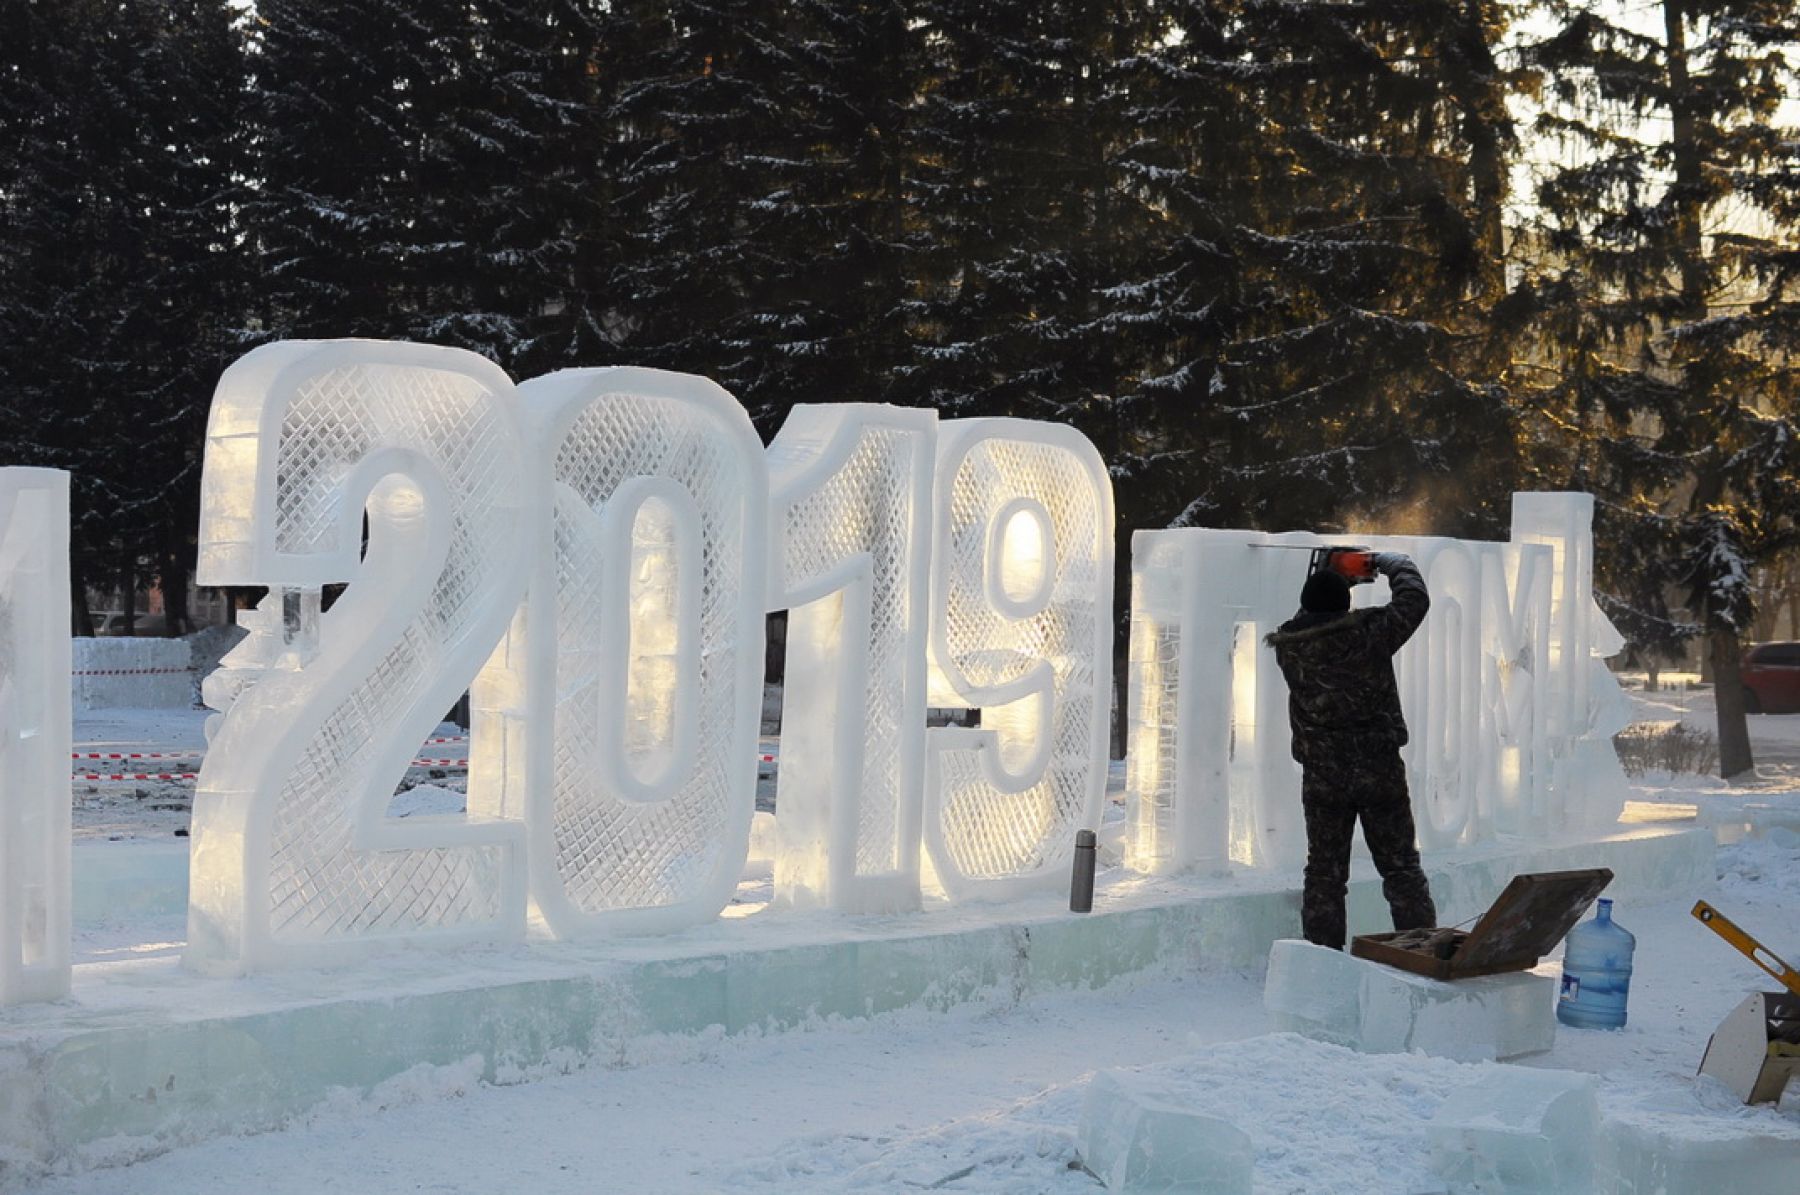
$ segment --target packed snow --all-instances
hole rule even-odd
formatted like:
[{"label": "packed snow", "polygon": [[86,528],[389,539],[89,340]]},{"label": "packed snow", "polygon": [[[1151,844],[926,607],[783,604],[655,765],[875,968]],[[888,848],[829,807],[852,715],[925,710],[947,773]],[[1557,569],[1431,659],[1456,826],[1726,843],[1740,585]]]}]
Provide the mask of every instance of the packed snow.
[{"label": "packed snow", "polygon": [[[943,1012],[914,1009],[851,1022],[832,1019],[784,1034],[666,1040],[653,1055],[519,1086],[483,1087],[477,1065],[420,1070],[388,1081],[372,1097],[345,1097],[272,1134],[218,1139],[124,1167],[67,1173],[22,1189],[42,1195],[171,1195],[201,1190],[488,1192],[904,1190],[1027,1192],[1100,1189],[1081,1159],[1077,1126],[1093,1073],[1123,1070],[1234,1118],[1253,1138],[1257,1192],[1426,1192],[1446,1189],[1431,1167],[1430,1117],[1453,1093],[1492,1079],[1494,1063],[1465,1064],[1421,1055],[1364,1055],[1287,1034],[1269,1035],[1260,974],[1200,970],[1175,962],[1097,990],[1060,992],[1021,1003],[1007,991]],[[1695,1070],[1711,1029],[1743,996],[1775,985],[1689,915],[1701,894],[1787,959],[1800,955],[1800,717],[1755,717],[1750,726],[1762,766],[1736,786],[1696,776],[1646,776],[1633,797],[1632,820],[1699,820],[1719,830],[1718,888],[1615,911],[1639,940],[1628,1027],[1618,1032],[1558,1030],[1554,1047],[1519,1064],[1596,1074],[1602,1115],[1656,1132],[1708,1137],[1747,1131],[1800,1149],[1800,1090],[1790,1090],[1779,1106],[1745,1107]],[[76,750],[192,748],[203,743],[199,720],[180,711],[112,712],[79,720]],[[98,791],[77,802],[84,837],[169,837],[180,818],[170,797],[103,799]],[[181,924],[168,919],[78,933],[78,958],[178,950]],[[1708,693],[1634,693],[1642,720],[1710,722]],[[420,774],[396,803],[439,812],[458,801],[455,781]]]}]

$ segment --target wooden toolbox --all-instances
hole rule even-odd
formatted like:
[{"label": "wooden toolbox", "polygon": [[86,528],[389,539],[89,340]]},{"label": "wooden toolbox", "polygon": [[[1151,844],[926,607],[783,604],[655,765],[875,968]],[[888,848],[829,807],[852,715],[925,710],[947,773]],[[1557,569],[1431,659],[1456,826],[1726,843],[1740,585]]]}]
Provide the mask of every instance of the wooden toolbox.
[{"label": "wooden toolbox", "polygon": [[1350,947],[1353,955],[1442,981],[1531,969],[1564,938],[1614,876],[1607,868],[1516,875],[1471,930],[1431,929],[1355,936]]}]

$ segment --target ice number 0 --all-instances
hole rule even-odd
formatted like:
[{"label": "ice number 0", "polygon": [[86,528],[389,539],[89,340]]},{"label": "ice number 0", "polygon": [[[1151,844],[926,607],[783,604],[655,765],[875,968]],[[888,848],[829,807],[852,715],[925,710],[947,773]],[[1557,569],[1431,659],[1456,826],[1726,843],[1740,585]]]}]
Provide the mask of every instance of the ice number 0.
[{"label": "ice number 0", "polygon": [[1109,475],[1091,442],[1068,427],[1014,419],[953,420],[940,425],[932,570],[930,651],[933,704],[980,708],[980,727],[946,727],[930,731],[923,838],[938,881],[950,896],[1003,896],[1064,878],[1077,828],[1097,828],[1105,791],[1112,637],[1113,509]]},{"label": "ice number 0", "polygon": [[[256,350],[233,365],[220,381],[209,420],[202,498],[200,585],[270,585],[278,599],[237,654],[269,665],[232,705],[207,751],[193,809],[188,961],[204,969],[226,971],[330,961],[382,941],[467,941],[519,932],[524,912],[523,834],[517,823],[460,816],[390,820],[387,807],[416,747],[475,676],[524,594],[527,544],[522,431],[514,386],[492,363],[463,351],[406,344],[344,341],[279,343]],[[348,582],[340,599],[315,627],[321,586]]]},{"label": "ice number 0", "polygon": [[711,918],[729,901],[743,868],[755,793],[755,756],[761,689],[767,483],[760,442],[741,406],[724,390],[701,378],[646,369],[567,370],[523,384],[536,458],[549,463],[543,479],[549,550],[539,552],[524,622],[525,788],[518,810],[529,825],[531,893],[558,936],[619,932],[662,932]]}]

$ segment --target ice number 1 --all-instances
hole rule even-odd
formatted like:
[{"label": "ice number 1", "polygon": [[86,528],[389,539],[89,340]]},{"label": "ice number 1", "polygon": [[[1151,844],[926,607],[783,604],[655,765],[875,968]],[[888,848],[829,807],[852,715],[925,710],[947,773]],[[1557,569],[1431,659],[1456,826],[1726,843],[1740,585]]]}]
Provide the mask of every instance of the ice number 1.
[{"label": "ice number 1", "polygon": [[942,727],[929,732],[923,839],[939,884],[951,896],[1005,896],[1065,878],[1077,828],[1097,828],[1105,791],[1112,639],[1113,509],[1109,475],[1090,441],[1066,426],[1011,419],[976,419],[940,424],[933,545],[930,648],[932,704],[979,708],[979,727]]},{"label": "ice number 1", "polygon": [[936,424],[934,412],[869,405],[796,406],[767,452],[771,475],[770,608],[788,609],[775,882],[778,903],[858,912],[897,912],[919,904],[918,851],[923,762],[929,541]]}]

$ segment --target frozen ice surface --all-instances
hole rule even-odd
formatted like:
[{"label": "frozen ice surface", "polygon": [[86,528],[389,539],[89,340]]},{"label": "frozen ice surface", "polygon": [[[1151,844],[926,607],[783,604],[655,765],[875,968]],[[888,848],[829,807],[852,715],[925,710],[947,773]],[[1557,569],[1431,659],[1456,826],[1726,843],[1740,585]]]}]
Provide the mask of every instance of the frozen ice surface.
[{"label": "frozen ice surface", "polygon": [[[1604,1100],[1596,1187],[1610,1195],[1791,1195],[1800,1188],[1800,1100],[1792,1089],[1778,1105],[1745,1106],[1738,1097],[1710,1076],[1677,1077],[1677,1083],[1618,1083],[1610,1074]],[[1686,1064],[1700,1052],[1700,1040],[1694,1040]]]},{"label": "frozen ice surface", "polygon": [[1435,1113],[1427,1129],[1434,1169],[1449,1182],[1451,1192],[1504,1192],[1510,1195],[1584,1195],[1593,1190],[1596,1138],[1600,1120],[1595,1077],[1576,1072],[1497,1066],[1484,1073],[1481,1080],[1450,1094]]},{"label": "frozen ice surface", "polygon": [[1079,1149],[1084,1164],[1113,1192],[1190,1192],[1211,1195],[1248,1195],[1252,1188],[1254,1149],[1248,1134],[1227,1119],[1190,1110],[1178,1103],[1172,1095],[1141,1075],[1118,1072],[1100,1072],[1089,1082],[1079,1128]]},{"label": "frozen ice surface", "polygon": [[1280,940],[1271,949],[1263,999],[1273,1029],[1299,1033],[1367,1053],[1403,1053],[1416,1051],[1461,1061],[1490,1061],[1545,1051],[1554,1044],[1554,978],[1526,972],[1441,982],[1297,940]]}]

